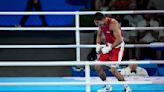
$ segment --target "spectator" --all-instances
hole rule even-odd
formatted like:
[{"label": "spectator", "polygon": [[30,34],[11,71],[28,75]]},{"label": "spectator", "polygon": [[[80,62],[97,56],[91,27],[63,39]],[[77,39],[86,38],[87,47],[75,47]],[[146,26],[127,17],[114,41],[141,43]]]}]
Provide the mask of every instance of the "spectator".
[{"label": "spectator", "polygon": [[[123,30],[124,39],[125,43],[137,43],[137,34],[136,30]],[[132,56],[136,56],[136,49],[134,48],[126,48],[125,52],[127,56],[125,56],[129,58],[127,59],[132,58]],[[128,20],[123,20],[121,24],[122,27],[131,27],[131,25],[130,25]]]},{"label": "spectator", "polygon": [[105,11],[109,10],[108,4],[110,0],[101,0],[102,4],[101,10],[104,11]]},{"label": "spectator", "polygon": [[[134,30],[123,30],[124,37],[124,41],[128,43],[136,43],[137,41],[137,32]],[[122,21],[121,26],[124,27],[132,27],[132,26],[129,22],[129,21],[125,19],[125,20]]]},{"label": "spectator", "polygon": [[[143,17],[142,15],[132,14],[134,15],[126,15],[124,16],[124,20],[128,20],[129,21],[129,25],[132,27],[136,27],[138,23],[139,22],[145,19]],[[138,34],[136,30],[132,30],[134,31],[127,31],[126,33],[126,30],[124,34],[125,36],[128,35],[128,38],[127,43],[138,43],[137,36],[138,38]],[[132,48],[134,49],[129,49],[128,51],[129,57],[130,59],[132,55],[133,57],[133,55],[137,57],[138,59],[140,55],[139,54],[139,49],[137,48]]]},{"label": "spectator", "polygon": [[[33,4],[36,9],[36,11],[42,11],[41,7],[40,2],[39,0],[28,0],[28,2],[27,7],[25,11],[32,11],[33,6]],[[22,19],[21,18],[20,26],[24,26],[26,21],[27,21],[27,20],[29,16],[30,15],[24,15]],[[44,26],[47,26],[47,24],[44,16],[43,15],[39,15],[40,19],[41,19]]]},{"label": "spectator", "polygon": [[100,11],[102,7],[102,3],[101,0],[95,0],[94,5],[94,10],[96,11]]},{"label": "spectator", "polygon": [[[164,47],[153,47],[153,49],[155,49],[157,53],[156,52],[157,56],[156,54],[157,57],[156,58],[160,60],[160,59],[164,59],[163,56],[164,58]],[[160,30],[159,33],[159,42],[151,43],[154,44],[162,44],[160,45],[164,44],[164,30]]]},{"label": "spectator", "polygon": [[[127,77],[132,76],[138,76],[145,77],[149,77],[149,76],[146,70],[145,69],[140,67],[136,64],[129,64],[128,67],[125,68],[121,70],[121,74],[124,76],[129,76]],[[130,61],[134,61],[132,58]]]},{"label": "spectator", "polygon": [[108,0],[107,4],[108,2],[108,11],[112,10],[116,10],[115,9],[113,6],[114,0]]},{"label": "spectator", "polygon": [[116,10],[125,10],[129,9],[129,7],[132,2],[131,0],[117,0],[113,3],[113,7],[114,6]]},{"label": "spectator", "polygon": [[[142,30],[140,30],[138,31],[139,37],[138,35],[139,39],[139,43],[150,43],[158,41],[159,31],[160,30],[144,30],[146,31]],[[145,19],[139,22],[138,25],[140,27],[159,27],[160,23],[153,17],[151,16],[153,15],[144,15],[144,17]],[[138,48],[137,56],[140,57],[144,59],[154,59],[157,57],[153,54],[156,53],[157,53],[157,51],[151,48],[140,48],[139,50]]]},{"label": "spectator", "polygon": [[108,3],[111,1],[109,0],[95,0],[94,3],[94,10],[97,11],[105,11],[109,10]]},{"label": "spectator", "polygon": [[163,10],[164,9],[164,5],[163,7],[164,0],[150,0],[148,4],[147,9],[154,8],[154,9]]},{"label": "spectator", "polygon": [[[157,48],[157,59],[163,59],[164,55],[163,57],[164,53],[164,47],[159,47],[161,48]],[[159,33],[159,42],[163,43],[164,45],[164,30],[160,30]]]},{"label": "spectator", "polygon": [[[141,30],[139,32],[139,42],[142,43],[148,43],[153,42],[158,40],[158,36],[159,32],[158,30],[151,30],[147,31]],[[158,21],[153,18],[151,18],[151,15],[145,15],[145,19],[143,20],[138,23],[138,27],[159,27],[159,25],[160,25]]]},{"label": "spectator", "polygon": [[159,33],[159,40],[160,42],[164,42],[164,30],[160,30]]},{"label": "spectator", "polygon": [[143,17],[142,15],[133,14],[131,15],[126,15],[125,14],[124,19],[129,21],[129,23],[132,27],[136,27],[138,23],[139,22],[145,19]]},{"label": "spectator", "polygon": [[149,2],[149,0],[136,0],[137,2],[136,1],[137,5],[137,9],[142,10],[146,10]]},{"label": "spectator", "polygon": [[131,0],[131,2],[129,6],[129,9],[132,10],[136,10],[137,9],[136,0]]}]

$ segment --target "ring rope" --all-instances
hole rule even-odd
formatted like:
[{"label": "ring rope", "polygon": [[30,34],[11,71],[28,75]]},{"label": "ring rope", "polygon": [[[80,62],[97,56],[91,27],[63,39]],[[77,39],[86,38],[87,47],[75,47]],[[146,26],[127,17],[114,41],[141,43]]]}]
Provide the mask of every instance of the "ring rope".
[{"label": "ring rope", "polygon": [[0,12],[0,15],[77,15],[75,14],[84,15],[91,15],[96,13],[97,12],[101,12],[105,14],[149,14],[160,13],[164,13],[164,10],[142,10],[136,11],[138,10],[134,11],[129,11],[131,10],[127,11],[82,11],[78,12],[80,11],[70,12]]},{"label": "ring rope", "polygon": [[[0,45],[1,50],[2,49],[13,48],[21,48],[19,49],[24,48],[96,48],[96,45]],[[143,47],[141,48],[149,47],[153,48],[154,47],[159,47],[157,48],[162,47],[164,47],[164,43],[159,42],[155,44],[151,43],[152,44],[126,44],[125,46],[126,48],[130,48],[141,47],[139,48]],[[102,47],[105,45],[101,45]]]},{"label": "ring rope", "polygon": [[[77,27],[79,28],[73,27],[0,27],[0,30],[13,30],[11,31],[18,30],[28,30],[26,31],[30,30],[43,31],[43,30],[50,31],[67,31],[65,30],[69,31],[73,31],[77,30],[82,31],[97,30],[98,30],[98,27]],[[164,30],[164,27],[121,27],[122,30],[148,30],[146,31],[153,30]]]},{"label": "ring rope", "polygon": [[89,83],[83,82],[0,82],[0,86],[32,86],[36,85],[34,86],[39,85],[45,85],[43,86],[48,85],[86,85],[87,84],[92,85],[96,85],[111,84],[163,84],[164,82],[160,81],[162,82],[156,81],[114,81],[112,82],[93,82]]},{"label": "ring rope", "polygon": [[79,61],[81,62],[73,61],[28,61],[30,62],[25,61],[21,61],[17,62],[13,61],[0,61],[0,66],[75,66],[80,65],[78,66],[93,65],[104,65],[117,64],[121,65],[134,64],[164,64],[164,60],[142,60],[138,61],[129,61],[113,62],[95,62],[91,61],[93,62],[87,61]]}]

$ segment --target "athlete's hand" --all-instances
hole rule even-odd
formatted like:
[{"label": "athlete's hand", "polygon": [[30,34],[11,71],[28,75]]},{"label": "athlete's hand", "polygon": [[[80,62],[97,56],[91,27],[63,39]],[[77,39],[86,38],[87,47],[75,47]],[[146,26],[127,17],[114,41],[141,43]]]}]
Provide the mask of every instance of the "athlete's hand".
[{"label": "athlete's hand", "polygon": [[111,44],[108,43],[107,45],[109,45],[104,47],[103,46],[102,50],[101,50],[103,54],[107,54],[108,53],[112,50]]},{"label": "athlete's hand", "polygon": [[99,44],[97,44],[96,49],[96,53],[99,53],[101,49],[101,45]]}]

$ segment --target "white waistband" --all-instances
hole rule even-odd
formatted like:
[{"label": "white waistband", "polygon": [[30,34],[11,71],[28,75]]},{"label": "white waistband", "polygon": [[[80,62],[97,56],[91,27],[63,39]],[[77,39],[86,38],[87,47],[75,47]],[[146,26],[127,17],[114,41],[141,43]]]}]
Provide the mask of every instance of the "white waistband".
[{"label": "white waistband", "polygon": [[[114,48],[118,48],[126,46],[125,45],[124,41],[122,42],[117,46]],[[108,47],[109,46],[113,45],[111,43],[107,43]]]}]

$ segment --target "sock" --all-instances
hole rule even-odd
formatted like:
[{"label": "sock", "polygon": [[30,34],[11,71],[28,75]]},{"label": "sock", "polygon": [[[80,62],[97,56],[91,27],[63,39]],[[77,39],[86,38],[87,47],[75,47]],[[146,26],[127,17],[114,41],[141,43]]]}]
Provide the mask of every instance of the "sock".
[{"label": "sock", "polygon": [[[105,84],[105,87],[111,87],[111,85],[109,84]],[[104,80],[104,82],[110,82],[108,80]]]},{"label": "sock", "polygon": [[128,86],[128,84],[124,84],[124,88],[127,88]]}]

